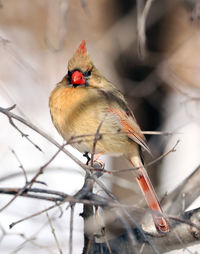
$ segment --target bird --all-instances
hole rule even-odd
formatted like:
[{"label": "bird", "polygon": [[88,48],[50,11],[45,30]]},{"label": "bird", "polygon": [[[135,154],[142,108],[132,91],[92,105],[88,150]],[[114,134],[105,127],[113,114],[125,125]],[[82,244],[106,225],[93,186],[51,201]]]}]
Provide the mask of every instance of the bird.
[{"label": "bird", "polygon": [[[82,40],[79,46],[71,58],[68,62],[68,72],[52,91],[49,98],[49,105],[51,117],[53,124],[64,140],[68,141],[76,137],[80,137],[79,141],[75,142],[71,142],[71,145],[82,153],[95,153],[94,160],[98,160],[101,155],[108,154],[123,155],[132,165],[136,169],[134,174],[149,208],[154,211],[152,214],[153,220],[157,231],[164,233],[169,231],[169,224],[163,213],[161,206],[152,184],[143,163],[141,156],[141,148],[146,151],[150,152],[149,147],[147,146],[145,138],[129,106],[121,92],[109,81],[101,74],[94,64],[88,53],[86,46],[86,41]],[[94,146],[94,136],[99,131],[100,135]]]}]

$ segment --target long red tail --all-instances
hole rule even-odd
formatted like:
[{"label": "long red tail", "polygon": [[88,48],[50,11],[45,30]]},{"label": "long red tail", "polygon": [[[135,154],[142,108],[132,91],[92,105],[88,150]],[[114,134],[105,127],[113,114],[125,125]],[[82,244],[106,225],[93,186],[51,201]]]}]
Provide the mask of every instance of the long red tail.
[{"label": "long red tail", "polygon": [[169,230],[169,225],[167,221],[161,214],[163,212],[161,207],[154,189],[146,171],[141,161],[138,161],[138,157],[137,160],[134,156],[134,158],[131,158],[131,161],[135,168],[136,167],[140,167],[138,170],[138,172],[137,181],[142,191],[149,208],[160,213],[161,213],[160,215],[158,214],[153,214],[153,219],[156,227],[158,231],[163,232],[168,232]]}]

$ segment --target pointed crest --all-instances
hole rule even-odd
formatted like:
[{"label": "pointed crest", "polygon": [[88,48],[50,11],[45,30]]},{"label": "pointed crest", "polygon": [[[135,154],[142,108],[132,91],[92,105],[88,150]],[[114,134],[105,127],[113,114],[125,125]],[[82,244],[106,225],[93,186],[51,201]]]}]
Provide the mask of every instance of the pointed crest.
[{"label": "pointed crest", "polygon": [[68,70],[72,70],[77,69],[82,70],[80,71],[84,72],[90,69],[94,66],[88,54],[88,52],[86,46],[86,41],[84,40],[82,40],[79,46],[70,60],[69,59],[68,66]]},{"label": "pointed crest", "polygon": [[85,54],[86,53],[87,53],[86,45],[86,41],[84,40],[83,39],[79,46],[76,52],[76,54],[81,55]]}]

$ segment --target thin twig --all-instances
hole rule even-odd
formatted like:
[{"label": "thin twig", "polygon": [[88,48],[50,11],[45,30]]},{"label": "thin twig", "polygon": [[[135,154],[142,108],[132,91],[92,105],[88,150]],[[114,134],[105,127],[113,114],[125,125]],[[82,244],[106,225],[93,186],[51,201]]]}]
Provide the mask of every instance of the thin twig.
[{"label": "thin twig", "polygon": [[73,242],[73,226],[74,212],[74,204],[71,205],[70,221],[70,225],[69,238],[69,254],[72,254]]},{"label": "thin twig", "polygon": [[[68,173],[72,173],[72,171],[74,175],[74,173],[81,174],[83,173],[77,169],[66,167],[56,166],[48,166],[48,172],[53,171],[64,171],[65,173],[66,169]],[[5,175],[1,177],[0,178],[0,183],[4,181],[11,180],[9,179],[20,177],[23,175],[23,172],[15,172],[17,173],[12,173]],[[33,168],[35,169],[28,170],[26,173],[26,175],[30,175],[35,174],[38,170],[38,168]]]},{"label": "thin twig", "polygon": [[174,220],[174,221],[186,224],[195,228],[198,230],[200,230],[200,226],[199,226],[196,224],[190,221],[183,218],[182,218],[175,216],[169,215],[165,217],[168,219],[173,220]]},{"label": "thin twig", "polygon": [[[9,119],[10,124],[20,133],[22,137],[24,137],[37,149],[41,152],[43,152],[41,148],[30,139],[29,136],[19,129],[15,124],[12,119],[13,118],[8,115],[10,114],[7,114],[7,116]],[[16,106],[17,105],[14,105],[10,107],[5,109],[5,110],[9,111],[13,110]]]},{"label": "thin twig", "polygon": [[[154,160],[144,165],[147,167],[152,165],[156,163],[168,155],[173,152],[176,152],[176,149],[175,149],[179,143],[180,141],[181,140],[177,140],[176,144],[169,150],[168,151],[164,153],[160,156]],[[129,171],[135,171],[139,169],[141,167],[133,167],[131,168],[126,169],[112,170],[104,170],[104,172],[111,173],[121,173]]]},{"label": "thin twig", "polygon": [[15,149],[11,149],[11,151],[15,157],[19,164],[19,168],[22,170],[25,180],[25,184],[29,183],[28,182],[28,180],[26,172],[23,165],[20,160],[15,151],[13,150]]},{"label": "thin twig", "polygon": [[137,25],[138,39],[139,53],[142,59],[143,58],[146,56],[146,40],[145,27],[146,21],[150,8],[152,4],[153,0],[146,0],[146,2],[143,11],[141,10],[142,8],[141,0],[137,0]]},{"label": "thin twig", "polygon": [[52,157],[42,166],[41,166],[39,170],[31,180],[29,183],[29,187],[30,189],[38,177],[42,174],[43,174],[44,169],[53,161],[62,150],[65,146],[66,144],[65,142]]},{"label": "thin twig", "polygon": [[99,124],[94,137],[92,150],[91,157],[91,165],[93,168],[94,158],[95,152],[97,143],[100,138],[101,138],[100,134],[100,130],[103,124],[103,122],[104,122],[107,115],[106,113]]},{"label": "thin twig", "polygon": [[200,165],[198,165],[194,171],[181,183],[165,198],[164,208],[166,212],[172,215],[182,214],[182,193],[185,193],[184,204],[186,210],[191,204],[199,195],[199,187],[200,169]]},{"label": "thin twig", "polygon": [[170,132],[162,131],[143,131],[141,132],[145,135],[162,135],[167,136],[171,135],[180,134],[180,132],[176,132],[174,131]]},{"label": "thin twig", "polygon": [[[53,144],[60,149],[62,146],[55,140],[52,137],[48,135],[43,131],[33,124],[21,117],[11,112],[12,109],[15,108],[15,105],[12,106],[8,108],[4,108],[0,107],[0,113],[2,113],[8,117],[8,119],[12,118],[22,123],[30,128],[36,132],[47,140],[51,143]],[[84,169],[85,169],[87,168],[89,173],[89,169],[92,169],[92,167],[87,166],[78,159],[72,154],[65,149],[63,147],[62,151],[69,157],[74,161],[81,167]]]},{"label": "thin twig", "polygon": [[[44,200],[56,203],[63,202],[77,203],[91,205],[97,206],[114,208],[119,207],[129,208],[133,211],[137,211],[141,213],[145,213],[147,211],[146,208],[141,208],[137,207],[134,205],[125,204],[121,204],[121,203],[117,204],[111,201],[111,200],[93,193],[87,192],[90,183],[88,183],[88,186],[83,188],[86,190],[78,191],[78,193],[73,196],[66,194],[62,192],[52,190],[40,189],[38,188],[26,189],[20,196],[37,199]],[[22,189],[20,188],[0,188],[0,193],[3,194],[15,195]],[[39,195],[35,194],[37,195],[30,194],[31,192],[35,193],[39,193]],[[45,195],[41,195],[40,193],[45,193]],[[48,193],[51,196],[47,196]],[[57,204],[54,206],[56,207],[58,205]]]},{"label": "thin twig", "polygon": [[[60,206],[66,202],[71,202],[75,203],[80,201],[82,204],[81,199],[82,199],[90,192],[91,184],[91,180],[93,181],[91,177],[91,176],[88,175],[85,180],[85,182],[83,186],[74,196],[66,195],[66,197],[62,200],[57,201],[56,204],[53,205],[40,211],[33,214],[17,221],[10,224],[9,227],[11,228],[17,224],[34,217],[46,212],[56,207]],[[91,204],[91,201],[86,200],[83,203]],[[63,193],[58,192],[58,195],[64,196]],[[34,189],[30,189],[29,191],[33,190]],[[20,192],[19,190],[18,194]],[[55,193],[56,192],[52,193],[55,194]]]},{"label": "thin twig", "polygon": [[22,189],[21,188],[17,194],[16,192],[16,195],[6,204],[0,209],[0,213],[1,212],[5,209],[19,196],[24,192],[26,188],[31,188],[34,183],[35,183],[37,178],[43,173],[43,171],[55,158],[63,148],[65,144],[62,146],[61,146],[59,150],[51,157],[49,161],[42,166],[36,174],[31,180],[30,182],[26,182],[26,183]]},{"label": "thin twig", "polygon": [[10,224],[9,227],[10,229],[14,227],[14,226],[18,224],[34,217],[42,214],[58,206],[59,206],[65,202],[63,201],[59,203],[56,203],[56,204],[46,208],[38,212],[23,218],[24,219],[21,219]]},{"label": "thin twig", "polygon": [[48,219],[49,225],[51,229],[52,234],[54,238],[56,245],[60,254],[63,254],[63,252],[59,243],[58,239],[56,235],[56,233],[51,220],[49,216],[48,212],[46,212],[46,215]]},{"label": "thin twig", "polygon": [[106,235],[105,232],[105,228],[101,228],[103,229],[101,230],[103,235],[104,235],[106,245],[108,249],[109,253],[109,254],[113,254],[112,250]]},{"label": "thin twig", "polygon": [[177,140],[177,141],[173,147],[168,151],[163,154],[154,160],[146,164],[146,166],[150,166],[156,163],[168,155],[169,153],[176,152],[176,148],[180,141],[181,140]]}]

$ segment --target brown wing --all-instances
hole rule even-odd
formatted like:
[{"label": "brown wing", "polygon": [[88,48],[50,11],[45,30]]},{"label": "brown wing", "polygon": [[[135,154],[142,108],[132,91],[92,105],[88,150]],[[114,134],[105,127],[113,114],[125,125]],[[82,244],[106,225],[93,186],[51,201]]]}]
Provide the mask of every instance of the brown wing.
[{"label": "brown wing", "polygon": [[113,114],[118,117],[120,122],[122,126],[122,131],[126,133],[127,133],[128,137],[138,144],[150,153],[150,151],[146,143],[145,137],[144,136],[133,114],[129,108],[122,94],[116,89],[113,91],[112,89],[111,91],[107,90],[100,90],[101,93],[107,98],[110,105],[109,107],[109,111]]},{"label": "brown wing", "polygon": [[145,138],[141,131],[141,130],[135,119],[132,115],[132,112],[130,112],[130,115],[126,113],[123,109],[110,107],[109,110],[110,112],[118,117],[120,122],[122,126],[122,132],[128,133],[127,134],[127,136],[142,147],[150,153],[150,151],[145,141]]}]

